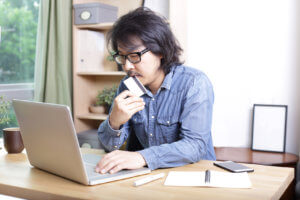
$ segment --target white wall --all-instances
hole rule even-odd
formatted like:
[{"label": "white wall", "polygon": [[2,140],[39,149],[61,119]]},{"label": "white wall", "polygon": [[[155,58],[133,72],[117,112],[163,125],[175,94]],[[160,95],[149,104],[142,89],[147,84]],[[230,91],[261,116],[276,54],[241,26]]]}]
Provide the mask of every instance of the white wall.
[{"label": "white wall", "polygon": [[299,88],[300,82],[299,78],[300,74],[300,42],[299,19],[300,7],[299,0],[197,0],[187,0],[187,47],[186,64],[204,71],[209,77],[214,85],[215,95],[215,101],[213,123],[213,138],[215,146],[226,146],[249,147],[251,143],[251,133],[252,107],[254,103],[271,104],[288,104],[287,152],[299,153],[300,115],[300,92]]},{"label": "white wall", "polygon": [[169,0],[148,0],[144,1],[144,6],[147,7],[163,16],[167,19],[169,18]]}]

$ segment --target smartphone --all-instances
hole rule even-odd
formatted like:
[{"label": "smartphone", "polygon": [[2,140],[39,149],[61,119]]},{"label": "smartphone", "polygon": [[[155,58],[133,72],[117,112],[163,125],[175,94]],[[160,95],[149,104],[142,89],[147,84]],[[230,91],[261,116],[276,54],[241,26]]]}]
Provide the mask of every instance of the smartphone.
[{"label": "smartphone", "polygon": [[255,170],[244,165],[231,161],[226,161],[224,162],[215,162],[213,163],[214,165],[222,168],[231,172],[239,173],[240,172],[252,172]]}]

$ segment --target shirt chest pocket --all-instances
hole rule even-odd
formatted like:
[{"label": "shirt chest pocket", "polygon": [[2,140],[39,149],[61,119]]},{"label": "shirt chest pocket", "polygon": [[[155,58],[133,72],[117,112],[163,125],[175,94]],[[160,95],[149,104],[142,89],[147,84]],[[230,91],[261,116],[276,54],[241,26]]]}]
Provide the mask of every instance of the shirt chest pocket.
[{"label": "shirt chest pocket", "polygon": [[180,125],[178,119],[178,117],[174,116],[170,116],[168,117],[157,117],[157,123],[160,134],[160,139],[162,143],[171,143],[177,141],[179,138]]},{"label": "shirt chest pocket", "polygon": [[139,125],[143,123],[144,121],[143,117],[140,115],[135,115],[131,118],[133,119],[131,120],[134,125]]},{"label": "shirt chest pocket", "polygon": [[132,126],[132,127],[135,131],[137,133],[141,133],[145,131],[144,129],[146,125],[145,122],[146,122],[144,118],[145,117],[143,117],[140,115],[134,115],[131,120]]}]

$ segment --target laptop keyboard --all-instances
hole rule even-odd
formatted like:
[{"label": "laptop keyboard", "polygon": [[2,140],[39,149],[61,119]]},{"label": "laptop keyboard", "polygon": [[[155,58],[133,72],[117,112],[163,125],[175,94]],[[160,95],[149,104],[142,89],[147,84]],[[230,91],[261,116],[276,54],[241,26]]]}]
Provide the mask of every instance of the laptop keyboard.
[{"label": "laptop keyboard", "polygon": [[100,155],[92,154],[84,154],[82,155],[84,163],[87,173],[88,177],[91,178],[97,177],[105,175],[106,174],[100,174],[95,172],[95,168],[97,164],[101,159],[101,156]]},{"label": "laptop keyboard", "polygon": [[115,176],[119,176],[121,174],[123,175],[132,173],[132,170],[123,170],[118,172],[114,174],[108,174],[110,173],[102,174],[95,172],[95,168],[97,164],[101,159],[101,157],[100,155],[92,154],[82,154],[83,159],[84,163],[87,173],[88,176],[90,180],[93,179],[103,178],[110,177],[110,178]]},{"label": "laptop keyboard", "polygon": [[92,154],[82,154],[83,160],[85,163],[96,166],[97,163],[101,160],[101,156],[100,155]]}]

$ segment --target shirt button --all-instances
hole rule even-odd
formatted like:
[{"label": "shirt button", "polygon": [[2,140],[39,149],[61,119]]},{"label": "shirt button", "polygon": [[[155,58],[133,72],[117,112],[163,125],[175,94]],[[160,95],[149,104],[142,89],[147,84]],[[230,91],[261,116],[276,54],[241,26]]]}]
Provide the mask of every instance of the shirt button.
[{"label": "shirt button", "polygon": [[155,101],[155,98],[152,98],[152,101]]},{"label": "shirt button", "polygon": [[167,124],[170,124],[170,121],[167,121]]},{"label": "shirt button", "polygon": [[151,132],[150,134],[149,134],[151,138],[153,135]]},{"label": "shirt button", "polygon": [[117,149],[117,146],[114,146],[115,149]]},{"label": "shirt button", "polygon": [[117,136],[120,137],[120,133],[117,133]]},{"label": "shirt button", "polygon": [[150,117],[153,119],[156,117],[154,116]]}]

